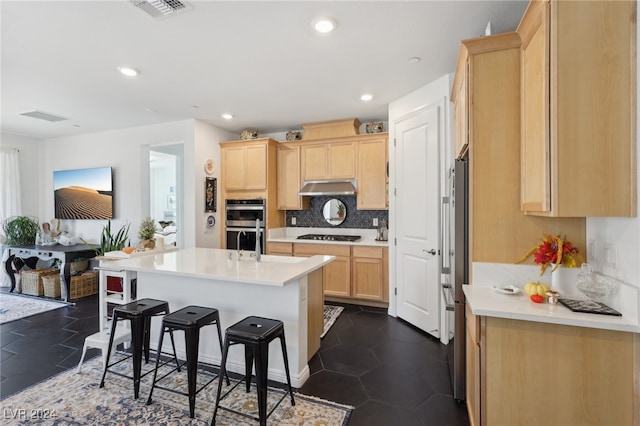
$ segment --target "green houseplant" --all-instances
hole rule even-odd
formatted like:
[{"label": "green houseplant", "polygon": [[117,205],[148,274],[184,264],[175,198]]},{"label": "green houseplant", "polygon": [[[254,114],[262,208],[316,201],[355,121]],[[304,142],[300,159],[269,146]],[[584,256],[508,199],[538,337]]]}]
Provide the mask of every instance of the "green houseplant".
[{"label": "green houseplant", "polygon": [[110,251],[119,251],[131,244],[128,240],[129,224],[124,225],[115,233],[112,232],[111,227],[111,221],[109,220],[103,228],[100,240],[100,246],[96,247],[82,239],[83,243],[95,251],[97,256],[101,256]]},{"label": "green houseplant", "polygon": [[153,218],[148,216],[144,218],[140,224],[138,232],[138,236],[140,240],[140,245],[142,249],[147,248],[152,249],[155,247],[155,243],[154,236],[156,228],[155,227],[155,222]]},{"label": "green houseplant", "polygon": [[25,216],[14,216],[5,220],[3,224],[3,230],[7,238],[6,244],[10,246],[18,246],[31,245],[35,244],[36,236],[39,229],[38,219]]}]

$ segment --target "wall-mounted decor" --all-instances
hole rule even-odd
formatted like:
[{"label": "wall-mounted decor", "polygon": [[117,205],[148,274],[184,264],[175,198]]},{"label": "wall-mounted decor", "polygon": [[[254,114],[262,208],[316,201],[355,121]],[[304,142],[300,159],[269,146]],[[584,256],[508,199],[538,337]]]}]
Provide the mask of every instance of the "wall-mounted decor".
[{"label": "wall-mounted decor", "polygon": [[216,212],[217,187],[217,178],[205,177],[205,212]]},{"label": "wall-mounted decor", "polygon": [[113,180],[111,167],[70,170],[53,171],[55,218],[62,219],[113,219]]}]

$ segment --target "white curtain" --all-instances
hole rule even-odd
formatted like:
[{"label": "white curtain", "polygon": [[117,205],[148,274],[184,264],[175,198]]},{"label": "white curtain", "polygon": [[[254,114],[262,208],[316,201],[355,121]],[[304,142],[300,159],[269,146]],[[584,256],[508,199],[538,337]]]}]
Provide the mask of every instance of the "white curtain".
[{"label": "white curtain", "polygon": [[[9,217],[21,214],[20,178],[19,169],[19,152],[17,149],[5,148],[0,148],[0,225]],[[0,286],[8,286],[10,282],[7,274],[2,266],[0,274]],[[2,225],[0,228],[0,249],[5,239]],[[2,261],[1,266],[5,263],[7,254],[5,250],[2,250]]]}]

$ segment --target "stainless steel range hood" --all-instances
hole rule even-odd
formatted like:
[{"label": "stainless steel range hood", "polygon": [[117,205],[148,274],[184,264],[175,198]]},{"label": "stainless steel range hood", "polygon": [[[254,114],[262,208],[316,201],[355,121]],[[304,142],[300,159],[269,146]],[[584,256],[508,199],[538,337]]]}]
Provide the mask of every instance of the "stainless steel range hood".
[{"label": "stainless steel range hood", "polygon": [[349,180],[324,180],[320,181],[303,181],[303,186],[297,195],[306,196],[340,195],[355,195],[356,189],[354,182]]}]

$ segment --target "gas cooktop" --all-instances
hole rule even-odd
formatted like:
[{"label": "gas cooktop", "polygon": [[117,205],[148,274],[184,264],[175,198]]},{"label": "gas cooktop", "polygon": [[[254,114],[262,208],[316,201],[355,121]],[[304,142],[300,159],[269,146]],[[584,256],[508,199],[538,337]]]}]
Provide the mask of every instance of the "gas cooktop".
[{"label": "gas cooktop", "polygon": [[306,234],[297,237],[297,239],[312,240],[336,241],[344,241],[351,242],[359,240],[362,237],[353,235],[336,235],[314,234]]}]

